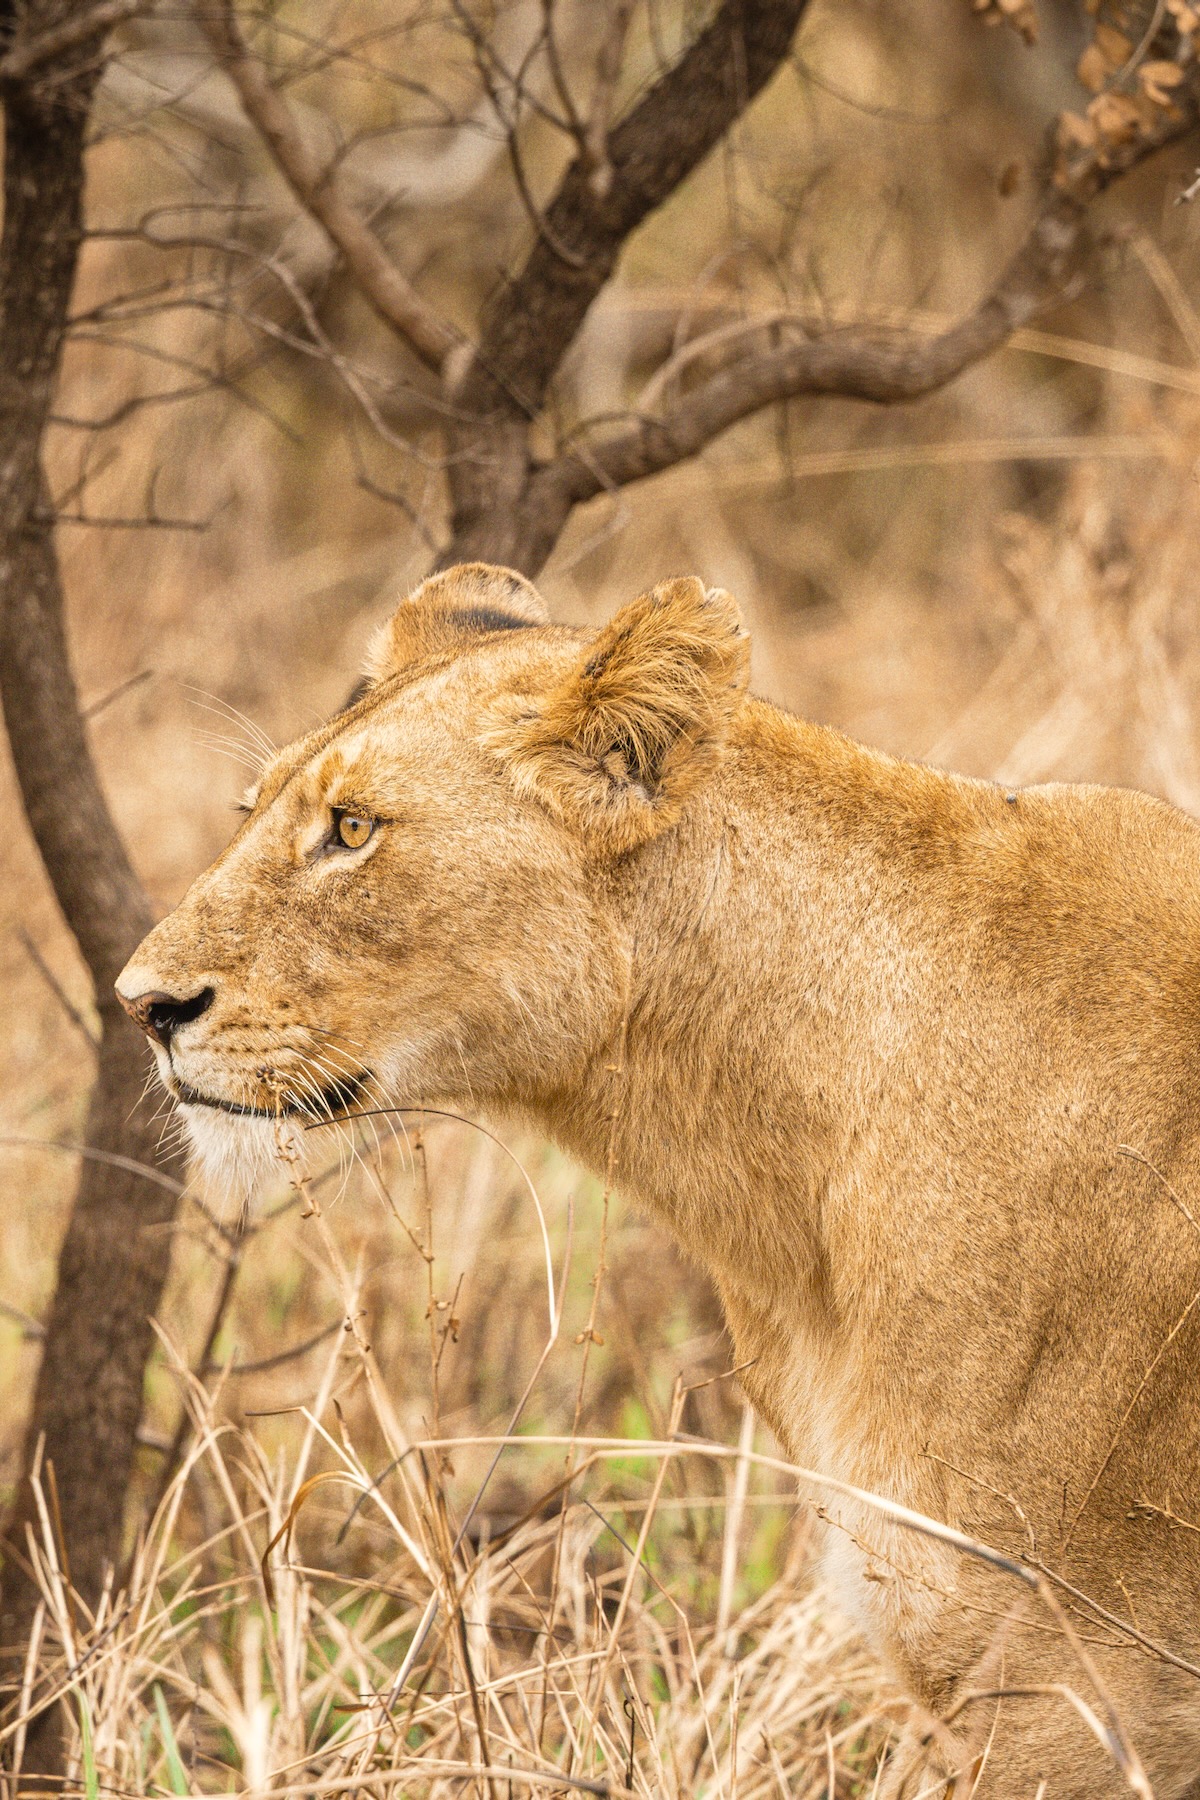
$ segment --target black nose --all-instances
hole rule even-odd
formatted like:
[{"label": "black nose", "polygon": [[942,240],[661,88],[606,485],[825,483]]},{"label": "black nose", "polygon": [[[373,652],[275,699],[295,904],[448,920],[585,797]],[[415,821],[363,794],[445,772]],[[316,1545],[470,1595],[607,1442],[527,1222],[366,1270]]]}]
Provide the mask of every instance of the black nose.
[{"label": "black nose", "polygon": [[153,1039],[165,1047],[179,1028],[202,1015],[210,1006],[214,998],[214,989],[209,985],[191,998],[179,999],[161,991],[150,991],[131,999],[119,995],[122,1004],[133,1020]]}]

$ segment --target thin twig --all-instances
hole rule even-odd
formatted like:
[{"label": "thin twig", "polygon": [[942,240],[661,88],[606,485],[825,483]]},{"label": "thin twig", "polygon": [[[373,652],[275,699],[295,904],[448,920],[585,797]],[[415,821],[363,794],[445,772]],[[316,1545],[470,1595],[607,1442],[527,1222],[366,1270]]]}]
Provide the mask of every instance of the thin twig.
[{"label": "thin twig", "polygon": [[[265,1357],[249,1361],[234,1361],[224,1366],[227,1374],[232,1377],[249,1377],[269,1372],[301,1358],[344,1329],[344,1320],[340,1317],[332,1321],[317,1333],[286,1349]],[[203,1373],[211,1373],[221,1366],[210,1361],[201,1365]]]},{"label": "thin twig", "polygon": [[243,107],[298,202],[320,226],[341,253],[358,287],[377,313],[433,371],[440,371],[447,357],[461,341],[400,272],[374,230],[350,203],[337,168],[321,168],[301,135],[287,103],[270,81],[264,65],[246,44],[231,0],[196,0],[196,18],[234,85]]},{"label": "thin twig", "polygon": [[607,25],[596,57],[594,85],[585,130],[585,144],[593,166],[588,181],[594,194],[601,198],[606,196],[612,185],[613,171],[608,152],[608,139],[617,85],[620,77],[625,40],[636,0],[609,0]]},{"label": "thin twig", "polygon": [[0,1136],[0,1148],[33,1148],[75,1155],[135,1174],[181,1197],[186,1191],[185,1185],[145,1162],[116,1153],[104,1151],[65,1140],[45,1139],[29,1136],[11,1134]]},{"label": "thin twig", "polygon": [[93,1051],[99,1047],[99,1035],[70,999],[58,978],[43,957],[36,944],[24,927],[18,927],[17,934],[27,954],[55,998],[66,1017],[87,1042]]},{"label": "thin twig", "polygon": [[144,669],[121,681],[94,700],[81,707],[81,716],[88,721],[95,719],[110,706],[130,692],[152,678],[155,672],[151,669]]}]

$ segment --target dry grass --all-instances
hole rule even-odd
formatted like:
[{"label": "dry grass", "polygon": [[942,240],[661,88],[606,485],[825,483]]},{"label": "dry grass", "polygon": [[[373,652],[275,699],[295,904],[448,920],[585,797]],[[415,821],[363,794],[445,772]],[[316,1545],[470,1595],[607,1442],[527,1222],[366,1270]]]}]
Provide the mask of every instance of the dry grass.
[{"label": "dry grass", "polygon": [[[531,1367],[507,1375],[522,1391],[496,1437],[461,1428],[461,1400],[450,1410],[474,1303],[471,1261],[448,1297],[441,1257],[427,1255],[435,1217],[423,1135],[402,1146],[357,1145],[351,1182],[373,1190],[382,1218],[363,1229],[366,1195],[352,1196],[336,1165],[250,1229],[247,1252],[279,1258],[279,1233],[289,1232],[337,1329],[286,1365],[291,1404],[272,1420],[231,1395],[232,1386],[281,1380],[280,1367],[250,1374],[231,1355],[204,1381],[164,1330],[160,1380],[181,1392],[189,1422],[181,1459],[120,1583],[91,1616],[73,1596],[54,1525],[53,1483],[42,1483],[42,1533],[28,1544],[45,1599],[19,1712],[3,1735],[19,1773],[27,1716],[49,1696],[63,1695],[76,1739],[68,1785],[84,1792],[286,1791],[290,1794],[584,1792],[758,1797],[825,1792],[833,1771],[844,1792],[870,1791],[892,1732],[885,1683],[806,1573],[811,1514],[795,1510],[794,1485],[756,1467],[753,1417],[745,1411],[738,1447],[716,1471],[634,1434],[622,1439],[576,1435],[604,1390],[605,1343],[590,1320],[611,1310],[566,1275],[580,1248],[567,1224],[552,1235],[533,1184],[504,1157],[546,1257],[525,1260],[515,1279],[541,1275],[540,1321],[530,1336]],[[408,1263],[428,1320],[410,1322],[406,1379],[385,1381],[371,1290],[381,1259]],[[725,1374],[682,1346],[695,1380],[680,1379],[660,1428],[670,1436],[711,1426]],[[197,1206],[186,1220],[225,1256],[244,1244]],[[619,1280],[621,1230],[608,1249]],[[412,1354],[424,1337],[424,1371]]]},{"label": "dry grass", "polygon": [[[273,1605],[267,1604],[255,1556],[266,1532],[288,1515],[293,1480],[265,1466],[253,1440],[208,1421],[164,1512],[135,1561],[130,1587],[84,1626],[63,1597],[46,1535],[46,1644],[61,1650],[60,1681],[81,1726],[73,1779],[123,1793],[251,1791],[448,1793],[526,1790],[758,1797],[825,1792],[831,1767],[851,1791],[869,1790],[890,1733],[875,1669],[800,1576],[805,1544],[798,1537],[779,1577],[718,1632],[686,1592],[696,1575],[681,1511],[714,1506],[699,1495],[659,1518],[652,1567],[634,1564],[628,1538],[595,1501],[576,1500],[560,1521],[530,1520],[444,1564],[444,1486],[425,1471],[405,1485],[395,1514],[344,1441],[323,1441],[346,1474],[336,1484],[350,1497],[367,1489],[382,1526],[373,1536],[381,1571],[369,1584],[291,1560],[273,1570]],[[185,1556],[170,1556],[167,1545],[185,1479],[209,1481],[227,1497],[219,1534]],[[410,1674],[406,1666],[436,1594],[441,1609]],[[547,1565],[557,1550],[559,1579],[547,1593]],[[618,1631],[611,1615],[631,1586]]]}]

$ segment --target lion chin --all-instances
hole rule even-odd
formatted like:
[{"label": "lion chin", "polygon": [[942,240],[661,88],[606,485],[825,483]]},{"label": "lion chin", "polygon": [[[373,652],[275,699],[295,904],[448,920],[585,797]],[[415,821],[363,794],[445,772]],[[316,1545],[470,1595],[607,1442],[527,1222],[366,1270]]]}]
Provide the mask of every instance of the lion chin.
[{"label": "lion chin", "polygon": [[249,1213],[258,1194],[269,1184],[278,1185],[281,1176],[295,1177],[308,1171],[308,1147],[303,1130],[292,1121],[233,1115],[204,1105],[180,1103],[178,1109],[192,1152],[193,1163],[224,1214]]}]

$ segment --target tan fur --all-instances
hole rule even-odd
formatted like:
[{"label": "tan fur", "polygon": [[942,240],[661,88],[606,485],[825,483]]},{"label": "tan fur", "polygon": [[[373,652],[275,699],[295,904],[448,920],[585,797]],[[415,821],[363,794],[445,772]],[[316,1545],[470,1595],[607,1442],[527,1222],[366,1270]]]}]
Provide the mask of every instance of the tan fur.
[{"label": "tan fur", "polygon": [[547,624],[550,617],[538,592],[519,572],[486,564],[462,564],[425,580],[411,595],[406,597],[380,628],[368,649],[364,672],[368,681],[373,681],[434,651],[445,651],[451,644],[466,643],[480,634],[481,615],[491,611],[508,616],[517,624]]},{"label": "tan fur", "polygon": [[[380,636],[365,697],[268,766],[234,843],[140,948],[118,985],[131,1009],[149,991],[213,1001],[156,1053],[168,1086],[265,1114],[241,1119],[196,1101],[182,1110],[208,1155],[271,1154],[280,1109],[301,1126],[336,1075],[394,1103],[443,1100],[528,1118],[594,1168],[613,1150],[620,1180],[716,1277],[751,1397],[795,1459],[958,1525],[1000,1547],[1037,1555],[1184,1660],[1200,1661],[1200,1535],[1152,1508],[1200,1522],[1200,1238],[1200,831],[1179,812],[1136,793],[1058,786],[1013,793],[885,758],[743,696],[746,646],[732,601],[690,579],[667,583],[626,607],[598,637],[546,625],[520,577],[475,567],[430,582]],[[1094,1706],[1086,1678],[1012,1582],[844,1503],[830,1503],[826,1565],[845,1602],[915,1696],[934,1713],[960,1702],[949,1764],[993,1737],[978,1796],[1098,1797],[1123,1791],[1110,1761],[1067,1704],[1048,1697],[969,1703],[973,1690],[1067,1680]],[[1081,1615],[1078,1619],[1162,1800],[1200,1777],[1200,1682]],[[380,821],[363,850],[328,848],[333,807]],[[904,1793],[930,1782],[942,1754],[930,1740]],[[521,618],[468,631],[462,618],[479,607]],[[612,1064],[624,1019],[629,1043],[619,1107]]]},{"label": "tan fur", "polygon": [[[581,668],[573,667],[549,694],[508,699],[503,720],[482,739],[506,765],[518,792],[536,798],[595,845],[629,851],[675,821],[689,796],[702,785],[719,758],[749,673],[748,637],[730,596],[693,580],[673,582],[653,591],[638,608],[627,608],[600,634]],[[597,783],[598,767],[610,779]]]}]

